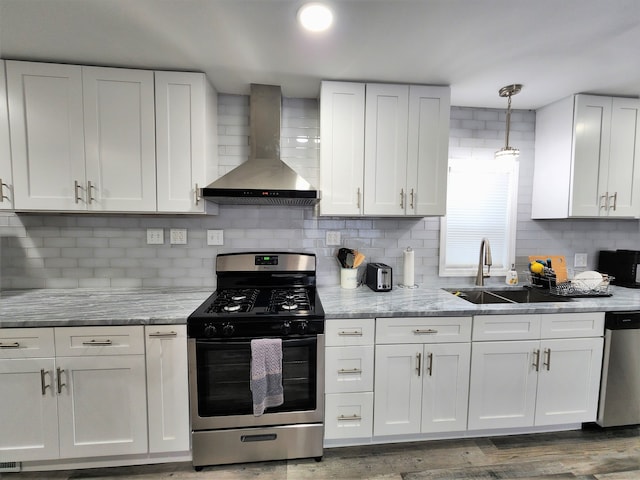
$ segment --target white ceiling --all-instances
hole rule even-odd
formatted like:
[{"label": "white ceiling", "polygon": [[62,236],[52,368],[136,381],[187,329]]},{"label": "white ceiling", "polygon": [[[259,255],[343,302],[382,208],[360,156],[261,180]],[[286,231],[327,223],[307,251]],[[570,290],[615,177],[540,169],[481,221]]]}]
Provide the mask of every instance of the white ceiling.
[{"label": "white ceiling", "polygon": [[0,58],[205,72],[219,92],[247,94],[250,83],[280,84],[287,97],[318,97],[320,79],[392,82],[451,85],[453,105],[505,108],[507,101],[498,96],[499,87],[514,83],[524,83],[523,91],[513,99],[513,109],[536,108],[568,95],[581,92],[631,96],[640,96],[640,0],[327,0],[336,17],[332,30],[323,34],[305,34],[295,22],[296,11],[304,0],[0,0]]}]

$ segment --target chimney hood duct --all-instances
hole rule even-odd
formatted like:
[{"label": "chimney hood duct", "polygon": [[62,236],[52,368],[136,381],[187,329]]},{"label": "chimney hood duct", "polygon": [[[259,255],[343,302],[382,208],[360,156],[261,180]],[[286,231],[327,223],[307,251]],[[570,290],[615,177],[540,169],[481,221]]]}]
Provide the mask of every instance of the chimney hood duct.
[{"label": "chimney hood duct", "polygon": [[320,199],[319,192],[285,163],[280,158],[280,130],[282,98],[280,86],[261,85],[252,84],[250,99],[250,155],[248,160],[206,187],[202,188],[202,196],[209,201],[221,204],[291,205],[315,205]]}]

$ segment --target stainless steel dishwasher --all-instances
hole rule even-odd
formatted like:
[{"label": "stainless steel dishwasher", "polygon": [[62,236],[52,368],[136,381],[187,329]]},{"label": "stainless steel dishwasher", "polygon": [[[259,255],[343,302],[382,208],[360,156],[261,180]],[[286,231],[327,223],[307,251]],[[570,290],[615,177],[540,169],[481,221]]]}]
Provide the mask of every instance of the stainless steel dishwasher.
[{"label": "stainless steel dishwasher", "polygon": [[605,315],[605,340],[603,366],[598,415],[597,423],[603,427],[640,424],[640,311],[632,312],[610,312]]}]

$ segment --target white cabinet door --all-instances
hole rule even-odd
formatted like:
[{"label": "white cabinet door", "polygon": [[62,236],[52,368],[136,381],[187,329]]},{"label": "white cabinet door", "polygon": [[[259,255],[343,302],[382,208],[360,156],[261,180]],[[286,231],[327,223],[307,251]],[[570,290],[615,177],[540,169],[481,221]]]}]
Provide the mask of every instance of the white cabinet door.
[{"label": "white cabinet door", "polygon": [[603,338],[579,338],[577,339],[543,340],[540,348],[541,354],[535,421],[535,425],[546,425],[591,422],[596,420],[603,349]]},{"label": "white cabinet door", "polygon": [[151,71],[95,67],[82,67],[83,83],[87,193],[87,202],[89,210],[116,211],[156,211],[156,205],[154,79]]},{"label": "white cabinet door", "polygon": [[7,102],[7,95],[5,69],[5,62],[0,59],[0,210],[13,209],[13,179],[11,161],[11,154],[9,132],[9,124]]},{"label": "white cabinet door", "polygon": [[[611,217],[640,217],[640,160],[639,156],[640,152],[640,100],[628,98],[612,98],[611,132],[610,149],[607,166],[607,185],[603,195],[608,195],[607,215]],[[601,196],[604,190],[600,189]]]},{"label": "white cabinet door", "polygon": [[320,107],[321,112],[320,125],[321,144],[320,153],[320,188],[322,195],[320,209],[321,215],[359,215],[363,214],[364,176],[365,96],[365,84],[338,82],[321,82]]},{"label": "white cabinet door", "polygon": [[39,209],[50,210],[86,210],[85,195],[80,189],[85,187],[85,161],[82,92],[82,70],[80,66],[11,61],[7,61],[7,83],[13,166],[15,208],[21,210]]},{"label": "white cabinet door", "polygon": [[147,392],[149,433],[149,450],[152,453],[186,451],[190,445],[187,350],[186,325],[145,326],[146,343]]},{"label": "white cabinet door", "polygon": [[429,344],[424,346],[422,373],[423,379],[421,432],[426,433],[466,430],[469,385],[471,343],[461,343],[459,344]]},{"label": "white cabinet door", "polygon": [[410,198],[406,190],[407,172],[407,149],[409,98],[409,86],[403,85],[366,84],[365,128],[364,211],[365,215],[403,215]]},{"label": "white cabinet door", "polygon": [[405,211],[409,215],[444,215],[446,211],[446,195],[448,160],[449,127],[450,111],[450,87],[417,86],[413,85],[409,89],[408,157],[406,188],[409,196]]},{"label": "white cabinet door", "polygon": [[0,359],[0,362],[0,450],[0,462],[57,459],[59,454],[56,392],[54,388],[55,363],[53,358]]},{"label": "white cabinet door", "polygon": [[377,345],[375,351],[374,436],[420,433],[421,414],[422,377],[418,374],[422,364],[423,345]]},{"label": "white cabinet door", "polygon": [[468,429],[471,430],[531,426],[534,422],[537,381],[537,374],[534,362],[540,341],[506,341],[504,342],[474,342],[472,347],[471,362],[471,375],[469,397],[469,406]]},{"label": "white cabinet door", "polygon": [[98,356],[58,357],[55,364],[60,371],[58,402],[58,409],[60,444],[60,457],[66,458],[147,453],[147,427],[145,377],[145,355],[122,355],[120,356]]},{"label": "white cabinet door", "polygon": [[215,180],[217,175],[217,98],[216,93],[203,73],[155,71],[155,89],[158,211],[165,212],[192,213],[201,213],[205,211],[205,202],[200,196],[200,189]]}]

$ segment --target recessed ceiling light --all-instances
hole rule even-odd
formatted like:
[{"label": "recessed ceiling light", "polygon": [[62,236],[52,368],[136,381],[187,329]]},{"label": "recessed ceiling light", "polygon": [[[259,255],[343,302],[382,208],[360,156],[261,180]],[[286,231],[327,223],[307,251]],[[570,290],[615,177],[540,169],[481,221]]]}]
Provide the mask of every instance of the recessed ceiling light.
[{"label": "recessed ceiling light", "polygon": [[333,13],[326,5],[319,3],[309,3],[304,5],[298,10],[297,17],[301,25],[306,29],[313,32],[319,32],[327,30],[331,25],[333,21]]}]

